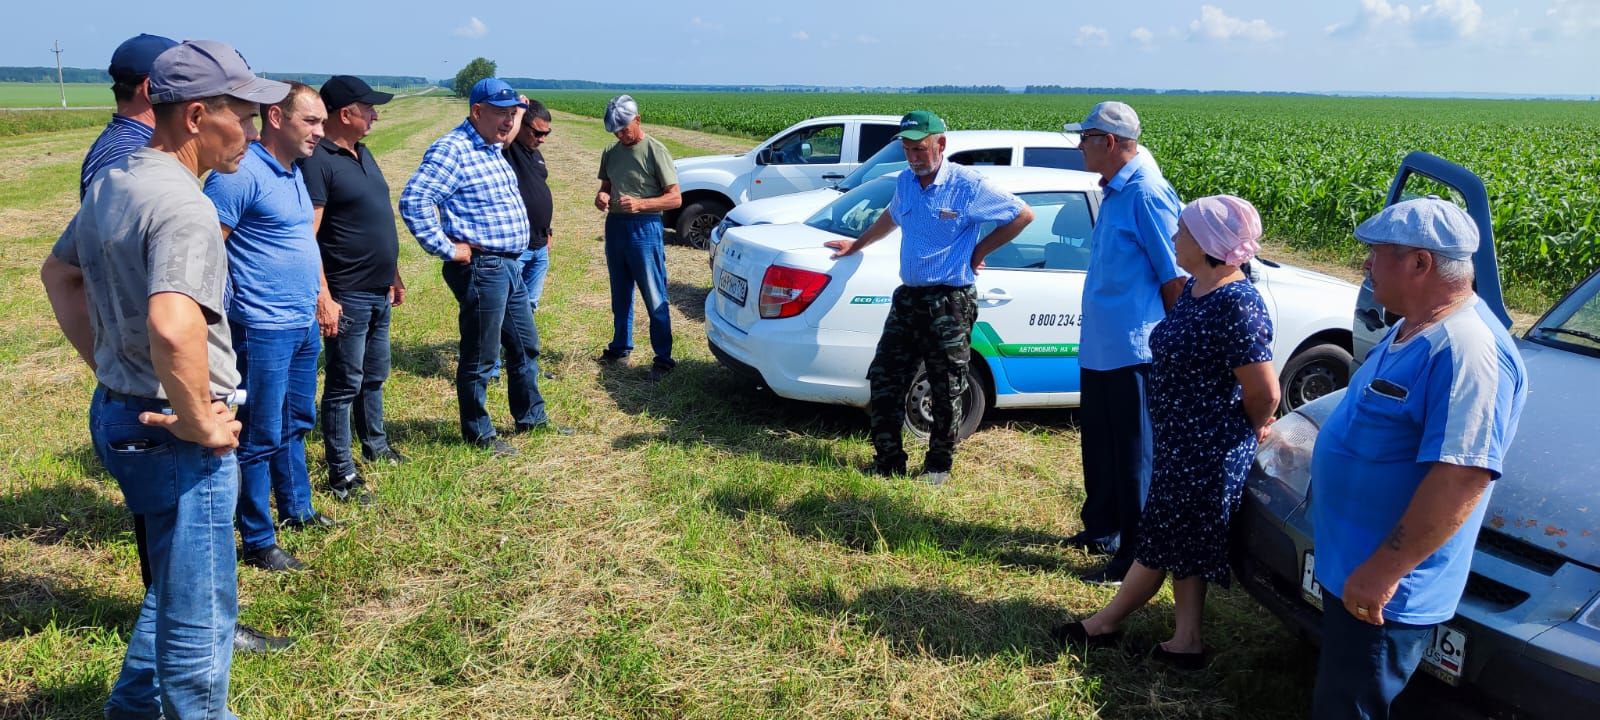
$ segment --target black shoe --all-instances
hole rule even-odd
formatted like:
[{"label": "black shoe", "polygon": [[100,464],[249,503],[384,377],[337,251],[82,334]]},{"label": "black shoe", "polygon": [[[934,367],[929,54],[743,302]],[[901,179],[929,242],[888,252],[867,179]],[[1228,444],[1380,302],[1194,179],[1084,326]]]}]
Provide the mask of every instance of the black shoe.
[{"label": "black shoe", "polygon": [[898,477],[904,477],[907,473],[905,464],[895,464],[887,465],[874,462],[863,471],[866,475],[885,478]]},{"label": "black shoe", "polygon": [[630,353],[626,352],[616,353],[609,349],[607,349],[594,359],[596,362],[610,364],[625,360],[629,357]]},{"label": "black shoe", "polygon": [[556,380],[556,375],[552,372],[548,370],[540,370],[540,378],[547,380]]},{"label": "black shoe", "polygon": [[657,382],[661,380],[673,370],[673,366],[653,365],[650,371],[648,378],[651,382]]},{"label": "black shoe", "polygon": [[1064,540],[1064,544],[1069,547],[1076,548],[1092,554],[1107,555],[1113,554],[1109,544],[1100,538],[1090,536],[1085,532],[1080,532]]},{"label": "black shoe", "polygon": [[1122,641],[1122,631],[1096,635],[1090,635],[1080,620],[1055,627],[1050,632],[1051,637],[1056,643],[1064,648],[1081,645],[1092,647],[1114,647]]},{"label": "black shoe", "polygon": [[575,434],[575,429],[567,426],[561,426],[549,421],[535,424],[517,424],[513,430],[512,434],[516,435],[536,433],[547,433],[556,434],[562,436],[571,436]]},{"label": "black shoe", "polygon": [[339,526],[337,521],[319,512],[314,511],[310,516],[303,518],[289,518],[282,521],[279,526],[284,530],[293,531],[330,529]]},{"label": "black shoe", "polygon": [[1203,650],[1197,653],[1179,653],[1166,650],[1158,643],[1151,649],[1150,658],[1158,663],[1173,669],[1186,672],[1198,671],[1204,669],[1207,661],[1206,652]]},{"label": "black shoe", "polygon": [[475,446],[489,451],[492,456],[499,457],[509,457],[518,455],[519,451],[514,447],[497,437],[493,437],[485,441],[474,443]]},{"label": "black shoe", "polygon": [[1083,583],[1108,587],[1121,587],[1126,570],[1119,571],[1109,565],[1099,570],[1078,576]]},{"label": "black shoe", "polygon": [[367,488],[363,478],[358,474],[353,474],[343,479],[336,481],[330,480],[328,490],[336,499],[342,502],[352,502],[361,506],[369,506],[375,504],[375,498]]},{"label": "black shoe", "polygon": [[364,449],[363,454],[364,460],[369,463],[379,463],[391,465],[399,465],[407,462],[408,458],[391,447],[388,447],[378,452],[369,454]]},{"label": "black shoe", "polygon": [[276,545],[271,546],[243,553],[243,562],[248,565],[272,572],[300,571],[306,569],[303,563]]},{"label": "black shoe", "polygon": [[261,654],[284,649],[293,644],[294,639],[290,637],[267,635],[252,627],[242,624],[236,624],[233,639],[233,649],[235,653]]}]

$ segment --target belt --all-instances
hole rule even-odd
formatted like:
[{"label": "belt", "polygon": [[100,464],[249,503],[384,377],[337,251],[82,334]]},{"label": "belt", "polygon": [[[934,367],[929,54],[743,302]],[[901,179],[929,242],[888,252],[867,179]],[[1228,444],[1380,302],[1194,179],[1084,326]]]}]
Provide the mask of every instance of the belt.
[{"label": "belt", "polygon": [[472,252],[474,259],[480,256],[490,256],[511,259],[520,259],[522,251],[500,251],[490,250],[473,247]]},{"label": "belt", "polygon": [[[139,396],[127,394],[108,388],[104,388],[104,395],[106,399],[129,405],[148,408],[165,412],[170,411],[170,403],[164,399]],[[227,396],[213,399],[224,402],[233,407],[237,407],[245,403],[247,393],[243,390],[236,390]]]},{"label": "belt", "polygon": [[921,295],[944,293],[969,290],[975,287],[971,285],[957,286],[941,284],[937,285],[921,286],[903,285],[900,287],[909,293]]}]

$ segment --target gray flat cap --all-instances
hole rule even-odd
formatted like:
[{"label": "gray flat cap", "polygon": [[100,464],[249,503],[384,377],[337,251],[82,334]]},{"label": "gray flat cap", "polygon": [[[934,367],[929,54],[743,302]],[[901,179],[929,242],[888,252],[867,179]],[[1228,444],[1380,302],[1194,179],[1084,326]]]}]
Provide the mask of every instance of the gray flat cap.
[{"label": "gray flat cap", "polygon": [[1477,225],[1468,214],[1454,203],[1435,197],[1426,197],[1408,200],[1390,205],[1374,216],[1361,223],[1355,230],[1356,238],[1367,244],[1389,244],[1406,246],[1427,250],[1448,257],[1459,259],[1470,257],[1478,248],[1480,241]]},{"label": "gray flat cap", "polygon": [[616,97],[609,101],[604,117],[604,124],[607,132],[614,133],[621,131],[639,115],[636,101],[628,95],[624,94]]}]

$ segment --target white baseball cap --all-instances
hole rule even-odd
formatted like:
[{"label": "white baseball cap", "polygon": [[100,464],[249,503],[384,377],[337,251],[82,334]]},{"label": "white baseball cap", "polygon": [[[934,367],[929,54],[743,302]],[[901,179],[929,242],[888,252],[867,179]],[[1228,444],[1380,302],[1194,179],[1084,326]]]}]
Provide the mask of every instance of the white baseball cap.
[{"label": "white baseball cap", "polygon": [[1093,107],[1084,121],[1077,123],[1068,123],[1063,126],[1067,132],[1081,132],[1087,129],[1097,129],[1126,139],[1137,139],[1141,131],[1140,121],[1134,110],[1127,104],[1115,101],[1100,102]]}]

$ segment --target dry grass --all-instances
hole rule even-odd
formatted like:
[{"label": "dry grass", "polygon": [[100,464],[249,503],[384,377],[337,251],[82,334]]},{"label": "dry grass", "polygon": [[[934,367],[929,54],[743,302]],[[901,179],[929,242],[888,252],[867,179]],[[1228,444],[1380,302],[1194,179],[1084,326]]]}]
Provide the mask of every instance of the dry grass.
[{"label": "dry grass", "polygon": [[[1219,652],[1210,670],[1192,677],[1164,675],[1130,654],[1100,651],[1087,658],[1057,653],[1044,634],[1052,623],[1099,607],[1111,593],[1076,582],[1071,573],[1095,561],[1060,544],[1073,531],[1081,491],[1077,436],[1070,413],[1001,413],[960,449],[956,480],[945,489],[868,479],[855,470],[871,455],[860,412],[784,401],[740,386],[710,358],[699,321],[708,274],[703,254],[677,245],[667,249],[679,370],[657,385],[645,381],[645,366],[601,370],[590,359],[609,337],[610,321],[600,234],[602,216],[591,207],[597,153],[610,138],[594,121],[562,115],[546,151],[557,201],[552,276],[538,319],[553,380],[542,384],[555,419],[578,427],[578,436],[516,438],[520,457],[493,460],[458,443],[453,389],[455,308],[431,260],[402,232],[402,261],[412,293],[395,315],[396,370],[388,391],[390,432],[413,463],[369,471],[381,504],[368,510],[343,507],[319,492],[317,506],[346,523],[329,533],[281,538],[312,570],[285,578],[241,570],[244,620],[301,639],[288,653],[236,661],[231,705],[243,717],[522,718],[526,717],[865,718],[1285,717],[1304,712],[1311,661],[1273,621],[1237,591],[1214,594],[1210,640]],[[0,398],[10,410],[0,432],[0,718],[95,718],[117,668],[140,592],[130,530],[115,488],[88,451],[83,414],[91,380],[52,329],[34,272],[54,232],[42,215],[3,239],[11,246],[0,287],[6,368]],[[460,120],[458,103],[422,98],[389,105],[379,126],[380,161],[397,195],[428,142]],[[1129,627],[1137,650],[1166,636],[1171,597],[1164,594]],[[744,141],[650,127],[681,145],[719,152],[748,146]],[[58,179],[27,204],[70,203],[76,185]],[[313,442],[313,480],[321,480],[320,444]],[[493,387],[491,407],[504,407],[503,388]],[[637,341],[647,348],[641,312]]]}]

